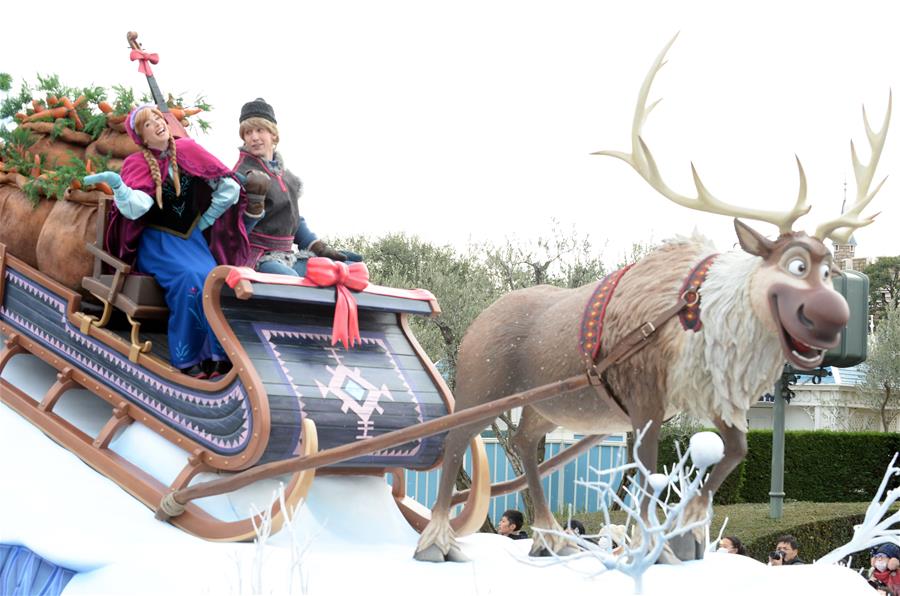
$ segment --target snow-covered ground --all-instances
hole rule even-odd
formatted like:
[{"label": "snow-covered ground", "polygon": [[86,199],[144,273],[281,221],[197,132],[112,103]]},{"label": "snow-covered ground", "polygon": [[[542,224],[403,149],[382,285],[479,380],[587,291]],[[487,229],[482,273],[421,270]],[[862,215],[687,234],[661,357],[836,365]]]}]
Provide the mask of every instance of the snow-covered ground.
[{"label": "snow-covered ground", "polygon": [[[567,566],[536,566],[526,557],[531,541],[513,541],[499,536],[480,534],[462,538],[461,544],[473,562],[437,564],[416,562],[412,557],[418,535],[408,526],[393,503],[387,483],[381,478],[349,476],[318,477],[295,521],[294,544],[286,530],[270,538],[264,550],[253,544],[214,543],[194,538],[169,525],[155,520],[151,511],[47,437],[5,405],[0,406],[0,544],[22,544],[52,562],[79,571],[63,594],[234,594],[258,592],[266,594],[299,594],[484,595],[557,593],[618,595],[635,593],[632,579],[616,571],[593,576],[602,569],[596,561],[584,559]],[[846,596],[874,593],[856,572],[830,564],[772,568],[746,557],[710,553],[705,560],[676,566],[654,565],[644,575],[644,595],[695,595],[830,594]],[[16,356],[3,374],[34,395],[46,389],[54,380],[25,356]],[[291,573],[291,555],[304,549],[299,573]],[[136,429],[134,437],[144,437],[150,447],[153,435]],[[247,496],[229,503],[233,508],[246,506]]]}]

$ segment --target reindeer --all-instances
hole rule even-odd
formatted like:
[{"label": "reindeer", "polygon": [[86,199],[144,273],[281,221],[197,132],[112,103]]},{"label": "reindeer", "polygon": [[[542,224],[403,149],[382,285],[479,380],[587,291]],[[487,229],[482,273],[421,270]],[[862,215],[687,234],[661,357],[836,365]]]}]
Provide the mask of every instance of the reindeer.
[{"label": "reindeer", "polygon": [[[874,134],[863,109],[863,118],[872,153],[867,165],[861,164],[851,141],[851,155],[857,186],[856,204],[838,218],[820,225],[812,236],[792,229],[795,221],[808,212],[805,174],[798,158],[800,189],[793,208],[785,212],[746,208],[720,201],[709,193],[692,165],[696,197],[678,194],[665,183],[640,131],[654,105],[647,104],[650,87],[674,38],[661,51],[642,84],[633,121],[630,152],[600,151],[626,162],[665,198],[690,209],[732,216],[741,250],[715,256],[701,285],[686,287],[685,278],[715,251],[702,237],[679,238],[663,244],[622,274],[606,307],[599,353],[588,359],[578,342],[588,301],[595,297],[595,283],[571,290],[541,285],[503,295],[471,324],[460,347],[455,398],[460,410],[587,371],[638,330],[653,337],[638,351],[607,368],[595,386],[525,407],[512,443],[524,462],[527,484],[535,504],[534,527],[560,529],[546,503],[535,456],[539,440],[558,425],[586,435],[638,430],[649,424],[638,455],[651,471],[656,468],[660,423],[681,411],[713,421],[725,444],[725,455],[688,508],[687,521],[702,518],[715,491],[746,454],[746,411],[773,385],[786,362],[801,370],[820,366],[826,350],[837,345],[850,313],[846,301],[832,288],[831,276],[838,273],[824,239],[845,243],[854,230],[874,220],[860,215],[884,182],[869,190],[885,139],[891,108],[890,96],[882,129]],[[438,497],[429,523],[420,537],[414,558],[427,561],[466,561],[448,522],[452,488],[466,445],[484,426],[475,424],[448,432]],[[737,217],[776,224],[780,235],[771,241]],[[686,304],[679,314],[652,328],[647,325],[665,310]],[[566,552],[563,540],[547,536],[552,550]],[[686,328],[684,313],[699,317]],[[531,555],[539,555],[543,545],[536,540]]]}]

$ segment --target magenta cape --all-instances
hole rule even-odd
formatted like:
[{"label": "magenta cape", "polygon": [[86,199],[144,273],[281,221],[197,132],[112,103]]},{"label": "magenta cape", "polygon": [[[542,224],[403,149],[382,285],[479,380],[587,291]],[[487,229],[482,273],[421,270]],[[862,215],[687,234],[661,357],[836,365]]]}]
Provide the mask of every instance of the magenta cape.
[{"label": "magenta cape", "polygon": [[[249,258],[249,244],[242,217],[246,204],[246,196],[242,190],[237,204],[227,210],[204,233],[213,256],[218,264],[244,266]],[[122,215],[113,203],[110,210],[105,239],[105,250],[130,265],[134,265],[140,236],[144,228],[142,218],[131,220]],[[176,160],[180,170],[189,174],[206,180],[228,176],[233,178],[233,171],[189,138],[176,139]],[[130,188],[143,191],[155,198],[155,186],[147,163],[141,152],[130,154],[124,161],[121,173],[122,180]],[[169,157],[157,158],[164,182],[168,175]],[[202,214],[209,206],[208,201],[197,206]]]}]

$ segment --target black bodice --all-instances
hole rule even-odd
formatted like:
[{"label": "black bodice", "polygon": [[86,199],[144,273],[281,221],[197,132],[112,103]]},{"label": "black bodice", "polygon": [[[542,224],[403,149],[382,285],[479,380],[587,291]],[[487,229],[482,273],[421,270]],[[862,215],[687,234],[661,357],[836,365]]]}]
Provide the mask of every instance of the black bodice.
[{"label": "black bodice", "polygon": [[172,176],[168,176],[162,186],[163,209],[159,208],[155,201],[150,209],[144,217],[147,226],[185,238],[190,236],[202,213],[200,206],[200,195],[205,189],[208,203],[209,187],[204,184],[202,179],[196,179],[192,176],[182,171],[180,175],[181,194],[176,196]]}]

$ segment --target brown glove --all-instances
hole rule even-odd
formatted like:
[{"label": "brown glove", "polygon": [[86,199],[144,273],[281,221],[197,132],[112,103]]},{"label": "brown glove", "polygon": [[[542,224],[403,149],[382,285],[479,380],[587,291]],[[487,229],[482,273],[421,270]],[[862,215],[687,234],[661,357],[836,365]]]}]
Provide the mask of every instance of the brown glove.
[{"label": "brown glove", "polygon": [[331,247],[321,240],[316,240],[310,245],[309,250],[319,257],[325,257],[335,261],[346,261],[346,256]]},{"label": "brown glove", "polygon": [[248,200],[248,204],[246,210],[247,214],[252,217],[258,217],[263,214],[265,201],[265,196],[268,190],[270,182],[269,176],[265,173],[254,170],[248,173],[244,186]]}]

